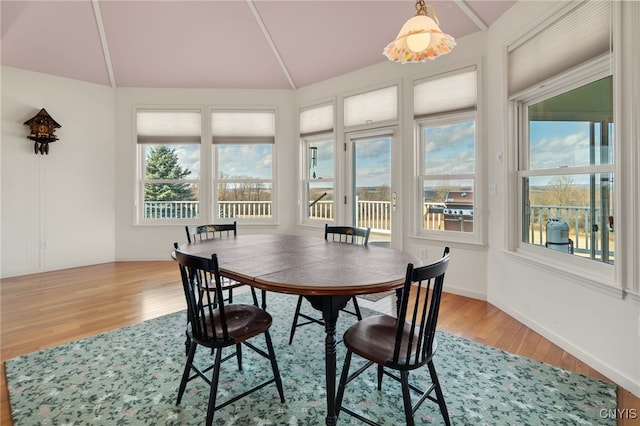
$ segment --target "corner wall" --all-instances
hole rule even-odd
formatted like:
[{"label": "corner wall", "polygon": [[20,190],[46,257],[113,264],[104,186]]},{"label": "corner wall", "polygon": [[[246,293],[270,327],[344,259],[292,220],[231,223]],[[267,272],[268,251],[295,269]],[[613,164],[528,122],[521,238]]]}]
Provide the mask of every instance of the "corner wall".
[{"label": "corner wall", "polygon": [[[0,276],[6,277],[114,261],[115,255],[114,196],[115,192],[114,133],[114,101],[113,88],[2,66],[1,84],[2,90],[2,138],[0,147],[2,167],[2,213],[1,217],[2,253]],[[60,140],[50,144],[49,155],[34,154],[34,143],[27,139],[28,127],[22,124],[43,108],[62,126],[56,133]]]}]

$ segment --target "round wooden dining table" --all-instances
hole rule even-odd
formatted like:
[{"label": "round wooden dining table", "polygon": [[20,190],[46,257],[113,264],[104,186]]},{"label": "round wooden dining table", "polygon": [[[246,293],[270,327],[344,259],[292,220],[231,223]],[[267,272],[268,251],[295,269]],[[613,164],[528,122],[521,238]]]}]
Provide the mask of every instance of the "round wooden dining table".
[{"label": "round wooden dining table", "polygon": [[327,404],[326,425],[334,425],[338,422],[335,403],[336,385],[336,324],[339,312],[352,296],[383,292],[402,287],[408,264],[421,265],[420,259],[399,250],[369,245],[365,246],[329,241],[319,238],[279,234],[249,234],[227,238],[206,240],[201,242],[180,244],[178,249],[183,252],[209,259],[214,252],[217,256],[222,275],[263,290],[299,295],[306,297],[313,307],[321,312],[325,323],[325,361]]}]

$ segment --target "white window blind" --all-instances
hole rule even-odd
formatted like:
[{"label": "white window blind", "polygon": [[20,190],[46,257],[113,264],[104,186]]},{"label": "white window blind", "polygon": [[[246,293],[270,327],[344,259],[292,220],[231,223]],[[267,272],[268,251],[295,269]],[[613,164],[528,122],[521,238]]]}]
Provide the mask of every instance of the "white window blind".
[{"label": "white window blind", "polygon": [[300,136],[310,136],[314,134],[333,132],[334,112],[334,104],[329,104],[302,110],[300,113]]},{"label": "white window blind", "polygon": [[162,144],[170,144],[201,143],[201,115],[199,110],[185,111],[138,110],[136,117],[137,143]]},{"label": "white window blind", "polygon": [[595,1],[591,0],[583,3],[568,12],[543,29],[528,38],[523,42],[509,48],[508,59],[508,85],[509,95],[514,94],[539,82],[543,81],[599,55],[610,51],[611,41],[610,31],[611,19],[611,3],[607,1]]},{"label": "white window blind", "polygon": [[212,142],[216,144],[260,143],[264,144],[266,143],[271,144],[275,143],[275,111],[214,111],[211,115],[211,120]]},{"label": "white window blind", "polygon": [[344,123],[345,127],[368,124],[398,119],[398,88],[396,85],[344,98]]},{"label": "white window blind", "polygon": [[477,97],[477,73],[475,67],[472,69],[442,76],[435,77],[417,82],[414,87],[414,117],[418,118],[438,113],[476,109]]}]

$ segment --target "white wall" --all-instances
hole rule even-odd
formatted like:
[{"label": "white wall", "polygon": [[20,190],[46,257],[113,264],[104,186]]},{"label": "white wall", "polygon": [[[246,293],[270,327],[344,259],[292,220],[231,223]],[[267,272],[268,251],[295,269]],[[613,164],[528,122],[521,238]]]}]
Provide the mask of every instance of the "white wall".
[{"label": "white wall", "polygon": [[277,193],[274,202],[278,207],[277,224],[266,226],[242,225],[242,233],[269,232],[283,233],[292,232],[296,219],[297,168],[298,154],[295,133],[294,95],[292,90],[239,90],[217,89],[116,89],[116,137],[115,141],[116,163],[116,198],[117,260],[168,260],[175,241],[181,242],[186,240],[184,225],[135,225],[134,206],[136,183],[135,171],[136,151],[136,142],[134,124],[134,112],[136,106],[145,105],[204,107],[273,107],[277,108],[276,141],[274,165],[277,175]]},{"label": "white wall", "polygon": [[[1,143],[2,181],[2,242],[1,277],[12,276],[114,261],[115,256],[114,165],[114,94],[111,88],[2,66],[2,139]],[[34,154],[33,142],[27,139],[28,127],[22,124],[43,108],[63,127],[56,131],[60,141],[50,144],[49,155]],[[46,241],[47,248],[42,248],[42,241]]]},{"label": "white wall", "polygon": [[[498,183],[498,194],[489,198],[489,248],[487,262],[487,295],[489,301],[635,394],[640,396],[640,309],[632,297],[622,298],[620,293],[606,293],[587,287],[578,280],[569,279],[549,269],[524,262],[507,252],[507,179],[513,179],[508,170],[509,160],[515,161],[515,147],[506,135],[507,101],[505,63],[507,43],[522,35],[529,25],[557,4],[545,2],[519,2],[490,28],[488,35],[486,92],[493,94],[488,106],[488,144],[487,149],[488,181]],[[624,219],[627,223],[640,221],[638,209],[623,210]],[[625,255],[627,262],[637,263],[638,255],[629,244],[627,252],[616,257],[617,262]],[[502,150],[505,160],[503,164],[496,164],[495,154]],[[628,187],[622,196],[631,199],[635,198]],[[631,88],[631,81],[622,81],[622,87]],[[617,249],[621,249],[620,235],[616,235]],[[632,283],[625,283],[630,288]],[[638,99],[636,94],[636,110]]]}]

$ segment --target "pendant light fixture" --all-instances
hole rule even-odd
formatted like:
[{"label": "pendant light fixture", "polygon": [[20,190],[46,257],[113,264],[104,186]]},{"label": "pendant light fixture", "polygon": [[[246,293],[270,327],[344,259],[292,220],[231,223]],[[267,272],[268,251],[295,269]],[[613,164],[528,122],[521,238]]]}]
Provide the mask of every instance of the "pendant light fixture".
[{"label": "pendant light fixture", "polygon": [[434,9],[432,5],[425,4],[424,0],[417,0],[415,5],[416,9],[416,15],[408,20],[402,27],[395,40],[388,44],[383,51],[384,55],[390,60],[401,63],[424,62],[429,59],[432,60],[439,56],[449,53],[456,44],[455,39],[451,36],[442,32],[439,26],[439,22]]}]

